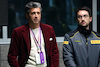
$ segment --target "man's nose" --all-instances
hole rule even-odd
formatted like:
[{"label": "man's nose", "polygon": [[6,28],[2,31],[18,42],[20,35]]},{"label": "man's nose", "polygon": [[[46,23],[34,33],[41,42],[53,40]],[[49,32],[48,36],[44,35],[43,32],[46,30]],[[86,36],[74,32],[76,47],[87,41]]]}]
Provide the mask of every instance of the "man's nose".
[{"label": "man's nose", "polygon": [[37,15],[39,14],[35,13],[35,17],[39,16]]},{"label": "man's nose", "polygon": [[36,19],[38,16],[36,12],[35,17]]},{"label": "man's nose", "polygon": [[84,17],[84,16],[82,16],[82,20],[86,19]]}]

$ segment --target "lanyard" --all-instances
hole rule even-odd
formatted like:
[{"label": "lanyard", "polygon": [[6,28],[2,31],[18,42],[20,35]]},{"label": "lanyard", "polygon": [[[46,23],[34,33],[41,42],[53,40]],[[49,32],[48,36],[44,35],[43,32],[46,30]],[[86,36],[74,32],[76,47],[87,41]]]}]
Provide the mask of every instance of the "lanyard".
[{"label": "lanyard", "polygon": [[[38,40],[37,40],[34,33],[30,27],[29,29],[33,35],[34,40],[38,50],[38,54],[39,52],[39,47],[41,52],[42,52],[41,47],[41,29],[39,25],[39,33]],[[40,44],[39,46],[39,41],[37,41],[40,39]]]}]

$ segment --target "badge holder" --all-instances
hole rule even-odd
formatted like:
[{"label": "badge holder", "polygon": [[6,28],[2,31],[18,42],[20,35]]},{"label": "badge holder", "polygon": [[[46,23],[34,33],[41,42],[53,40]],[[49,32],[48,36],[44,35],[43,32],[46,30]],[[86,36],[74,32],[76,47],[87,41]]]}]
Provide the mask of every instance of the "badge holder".
[{"label": "badge holder", "polygon": [[36,55],[36,64],[41,64],[40,56],[38,52]]},{"label": "badge holder", "polygon": [[39,52],[41,53],[37,53],[36,56],[36,64],[43,64],[44,62],[44,57],[43,52]]},{"label": "badge holder", "polygon": [[40,56],[41,64],[45,63],[44,62],[44,57],[43,52],[40,52]]}]

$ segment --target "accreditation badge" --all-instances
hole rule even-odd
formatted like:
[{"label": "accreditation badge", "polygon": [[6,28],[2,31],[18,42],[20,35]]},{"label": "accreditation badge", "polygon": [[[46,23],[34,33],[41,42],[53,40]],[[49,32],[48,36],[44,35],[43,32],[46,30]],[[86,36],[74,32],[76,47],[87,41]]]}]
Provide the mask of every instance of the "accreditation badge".
[{"label": "accreditation badge", "polygon": [[43,52],[40,52],[40,56],[41,64],[45,63],[44,62],[44,57]]},{"label": "accreditation badge", "polygon": [[38,52],[36,55],[36,64],[41,64],[40,55]]},{"label": "accreditation badge", "polygon": [[44,57],[43,52],[40,52],[36,54],[36,64],[43,64],[44,62]]}]

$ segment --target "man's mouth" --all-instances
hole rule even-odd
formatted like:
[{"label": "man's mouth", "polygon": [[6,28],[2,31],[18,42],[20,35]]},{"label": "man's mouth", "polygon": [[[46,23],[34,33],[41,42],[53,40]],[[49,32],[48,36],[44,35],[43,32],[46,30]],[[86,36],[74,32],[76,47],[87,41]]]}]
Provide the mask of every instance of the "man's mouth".
[{"label": "man's mouth", "polygon": [[81,23],[81,24],[85,24],[85,21],[84,21],[82,22]]},{"label": "man's mouth", "polygon": [[33,19],[36,21],[38,21],[38,19]]}]

